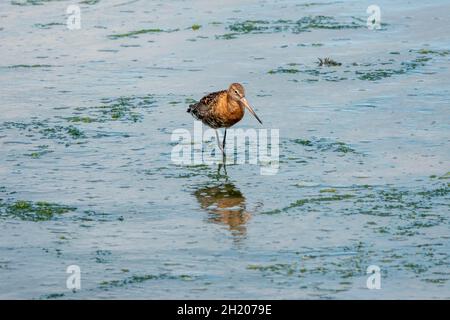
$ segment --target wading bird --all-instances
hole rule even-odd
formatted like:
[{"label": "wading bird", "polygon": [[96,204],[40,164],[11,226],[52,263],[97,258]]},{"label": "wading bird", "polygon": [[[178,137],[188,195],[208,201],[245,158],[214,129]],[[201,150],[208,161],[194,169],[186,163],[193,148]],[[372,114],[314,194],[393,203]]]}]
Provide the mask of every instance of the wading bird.
[{"label": "wading bird", "polygon": [[[216,130],[216,134],[217,142],[224,157],[225,157],[226,130],[242,119],[244,115],[244,109],[247,108],[251,114],[255,116],[258,121],[262,124],[262,122],[253,109],[246,100],[244,87],[238,83],[232,83],[227,90],[220,91],[211,93],[205,96],[197,103],[190,105],[187,110],[195,119],[200,120],[206,125]],[[225,128],[224,136],[221,144],[220,141],[217,129]]]}]

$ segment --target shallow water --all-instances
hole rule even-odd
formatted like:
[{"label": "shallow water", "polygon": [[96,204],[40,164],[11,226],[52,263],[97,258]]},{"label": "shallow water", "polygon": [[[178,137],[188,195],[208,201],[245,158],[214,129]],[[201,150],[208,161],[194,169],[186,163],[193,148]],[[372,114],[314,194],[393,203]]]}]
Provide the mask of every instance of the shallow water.
[{"label": "shallow water", "polygon": [[[450,298],[449,169],[450,41],[448,33],[450,4],[446,1],[379,1],[383,29],[372,32],[365,27],[367,1],[207,1],[185,2],[104,0],[81,3],[82,30],[67,30],[65,10],[71,1],[1,1],[0,6],[0,95],[2,99],[0,122],[0,298],[67,299],[90,298],[349,298],[375,299]],[[248,98],[267,128],[280,129],[280,170],[273,176],[260,175],[260,166],[248,164],[227,165],[227,175],[217,172],[217,165],[178,166],[171,161],[171,132],[179,127],[193,131],[194,121],[185,111],[190,101],[237,81],[245,85]],[[66,267],[74,263],[82,269],[82,289],[74,293],[66,288]],[[366,268],[372,264],[381,267],[382,289],[368,291]],[[255,119],[248,115],[236,127],[259,128]],[[329,57],[341,66],[318,66],[317,59]]]}]

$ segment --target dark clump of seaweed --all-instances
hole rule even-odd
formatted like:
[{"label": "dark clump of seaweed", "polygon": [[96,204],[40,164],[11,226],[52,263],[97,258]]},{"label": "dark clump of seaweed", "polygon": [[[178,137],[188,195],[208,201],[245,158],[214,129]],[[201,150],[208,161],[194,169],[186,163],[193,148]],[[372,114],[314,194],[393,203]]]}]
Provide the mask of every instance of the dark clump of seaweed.
[{"label": "dark clump of seaweed", "polygon": [[28,221],[45,221],[50,220],[56,216],[59,215],[76,210],[76,208],[69,206],[52,203],[44,202],[35,202],[20,200],[11,203],[3,202],[0,198],[0,217],[7,218],[13,218]]},{"label": "dark clump of seaweed", "polygon": [[343,64],[336,61],[332,59],[327,57],[328,58],[318,58],[318,65],[321,66],[333,67],[334,66],[340,66]]}]

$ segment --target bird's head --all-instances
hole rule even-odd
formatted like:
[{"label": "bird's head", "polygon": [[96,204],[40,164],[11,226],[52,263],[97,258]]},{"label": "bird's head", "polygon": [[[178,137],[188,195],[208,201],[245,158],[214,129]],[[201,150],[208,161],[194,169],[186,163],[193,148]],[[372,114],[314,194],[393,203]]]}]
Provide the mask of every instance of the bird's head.
[{"label": "bird's head", "polygon": [[228,96],[233,100],[240,103],[242,105],[249,110],[250,113],[255,116],[255,117],[258,121],[258,122],[262,124],[262,122],[256,114],[252,107],[249,104],[246,98],[245,97],[245,90],[243,86],[241,84],[237,83],[232,83],[229,87],[228,92]]}]

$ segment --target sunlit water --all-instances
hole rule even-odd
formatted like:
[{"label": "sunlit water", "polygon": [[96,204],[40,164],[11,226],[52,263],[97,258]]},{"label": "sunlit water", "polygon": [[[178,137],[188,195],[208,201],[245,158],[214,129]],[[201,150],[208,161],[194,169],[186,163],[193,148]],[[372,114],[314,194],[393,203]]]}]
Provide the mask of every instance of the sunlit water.
[{"label": "sunlit water", "polygon": [[[16,1],[0,1],[0,229],[0,298],[122,298],[361,298],[365,299],[426,298],[450,298],[449,189],[450,3],[441,1],[379,1],[383,29],[371,32],[366,26],[368,1],[165,1],[121,0],[81,1],[81,30],[66,29],[66,7],[74,1]],[[193,131],[194,121],[185,111],[190,102],[237,81],[245,85],[248,98],[265,124],[261,126],[248,114],[236,127],[280,129],[280,167],[277,175],[260,175],[260,166],[251,164],[227,165],[227,176],[214,165],[178,166],[171,161],[171,132],[181,128]],[[81,267],[81,290],[74,292],[66,288],[66,267],[74,264]],[[381,267],[381,290],[367,290],[367,266]],[[318,58],[330,57],[341,66],[318,66]]]}]

